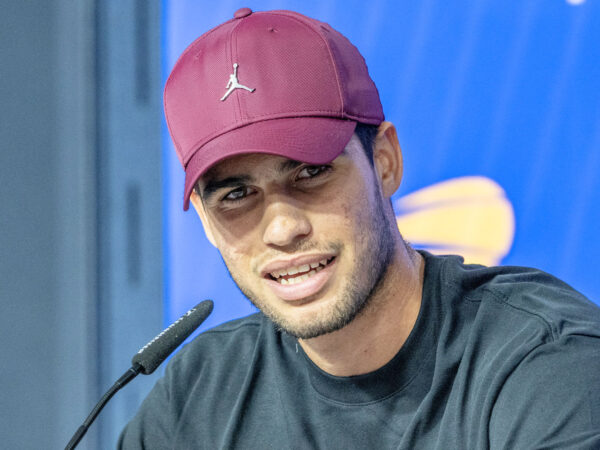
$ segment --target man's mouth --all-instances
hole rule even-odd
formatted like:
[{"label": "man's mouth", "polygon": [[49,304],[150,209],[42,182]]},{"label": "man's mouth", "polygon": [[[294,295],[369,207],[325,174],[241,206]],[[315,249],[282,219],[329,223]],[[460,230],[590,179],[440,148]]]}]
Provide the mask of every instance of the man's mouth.
[{"label": "man's mouth", "polygon": [[315,275],[329,265],[336,257],[330,257],[332,258],[325,259],[315,262],[309,264],[305,264],[269,273],[270,278],[282,285],[290,285],[302,282]]}]

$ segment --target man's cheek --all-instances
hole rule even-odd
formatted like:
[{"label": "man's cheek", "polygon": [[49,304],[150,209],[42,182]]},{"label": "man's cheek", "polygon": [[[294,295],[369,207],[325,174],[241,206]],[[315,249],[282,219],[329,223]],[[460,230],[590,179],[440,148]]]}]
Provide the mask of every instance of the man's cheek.
[{"label": "man's cheek", "polygon": [[222,256],[226,264],[231,271],[241,270],[247,273],[248,268],[243,266],[248,263],[249,260],[248,249],[244,248],[232,248],[230,247],[225,250],[221,251]]},{"label": "man's cheek", "polygon": [[239,246],[241,242],[254,238],[259,232],[261,221],[263,217],[261,208],[257,207],[253,208],[238,208],[230,211],[217,213],[212,217],[215,228],[217,229],[224,244],[230,246]]}]

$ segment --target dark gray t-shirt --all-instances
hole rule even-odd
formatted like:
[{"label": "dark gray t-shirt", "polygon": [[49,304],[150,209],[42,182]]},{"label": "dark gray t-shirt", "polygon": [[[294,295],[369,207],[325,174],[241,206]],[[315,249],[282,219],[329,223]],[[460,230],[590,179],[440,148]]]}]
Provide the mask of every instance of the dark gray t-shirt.
[{"label": "dark gray t-shirt", "polygon": [[122,435],[119,448],[134,449],[445,449],[600,449],[600,309],[562,282],[542,272],[528,268],[463,265],[460,257],[436,257],[424,252],[426,264],[422,306],[415,327],[403,347],[389,363],[375,372],[355,377],[334,377],[320,370],[306,356],[294,338],[277,330],[261,313],[221,325],[198,336],[171,360],[162,379],[158,382]]}]

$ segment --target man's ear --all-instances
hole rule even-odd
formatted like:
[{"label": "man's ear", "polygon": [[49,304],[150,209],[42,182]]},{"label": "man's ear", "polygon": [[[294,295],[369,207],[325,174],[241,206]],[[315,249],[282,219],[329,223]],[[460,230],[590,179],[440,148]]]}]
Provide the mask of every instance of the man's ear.
[{"label": "man's ear", "polygon": [[403,164],[402,153],[394,125],[390,122],[381,122],[373,147],[373,160],[382,190],[385,197],[390,198],[398,188],[401,183],[403,175]]},{"label": "man's ear", "polygon": [[199,217],[202,223],[206,236],[210,242],[213,246],[217,247],[216,244],[210,223],[206,214],[202,200],[200,196],[193,190],[190,196],[190,200]]}]

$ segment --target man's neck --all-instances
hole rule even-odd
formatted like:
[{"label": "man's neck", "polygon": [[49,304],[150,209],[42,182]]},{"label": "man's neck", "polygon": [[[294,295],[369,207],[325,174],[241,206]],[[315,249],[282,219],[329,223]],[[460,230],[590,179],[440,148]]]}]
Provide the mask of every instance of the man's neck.
[{"label": "man's neck", "polygon": [[316,365],[329,374],[337,376],[348,376],[364,374],[378,369],[391,360],[403,345],[413,328],[419,313],[422,294],[424,267],[425,263],[421,255],[404,245],[400,245],[391,264],[388,268],[383,284],[364,310],[349,324],[340,330],[308,340],[299,340],[300,344],[305,352]]}]

